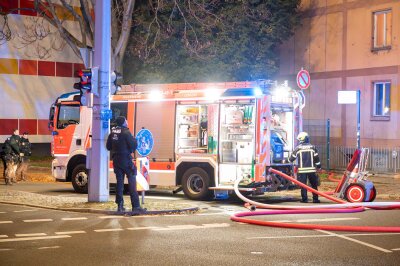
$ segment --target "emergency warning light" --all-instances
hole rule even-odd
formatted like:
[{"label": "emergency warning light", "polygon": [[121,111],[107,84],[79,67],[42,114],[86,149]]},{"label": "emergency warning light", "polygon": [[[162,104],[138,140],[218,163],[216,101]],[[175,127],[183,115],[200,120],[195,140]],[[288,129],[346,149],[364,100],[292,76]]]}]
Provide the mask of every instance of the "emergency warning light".
[{"label": "emergency warning light", "polygon": [[80,78],[80,81],[76,83],[74,83],[74,89],[80,90],[81,92],[85,90],[86,91],[90,91],[92,88],[91,80],[92,76],[92,73],[91,69],[84,69],[77,71],[77,73]]}]

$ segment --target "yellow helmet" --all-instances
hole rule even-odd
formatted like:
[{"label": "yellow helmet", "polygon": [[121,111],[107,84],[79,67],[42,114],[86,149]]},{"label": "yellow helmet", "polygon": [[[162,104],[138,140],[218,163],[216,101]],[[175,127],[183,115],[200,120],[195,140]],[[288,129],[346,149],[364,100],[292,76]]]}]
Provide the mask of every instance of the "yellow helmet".
[{"label": "yellow helmet", "polygon": [[304,142],[308,140],[309,136],[307,132],[300,132],[297,137],[297,140],[301,141],[299,142]]}]

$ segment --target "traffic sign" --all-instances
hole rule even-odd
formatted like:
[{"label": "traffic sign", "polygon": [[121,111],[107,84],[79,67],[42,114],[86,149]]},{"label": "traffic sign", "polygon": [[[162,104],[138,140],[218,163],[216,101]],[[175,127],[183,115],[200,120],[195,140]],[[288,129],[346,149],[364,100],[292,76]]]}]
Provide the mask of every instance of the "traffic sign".
[{"label": "traffic sign", "polygon": [[142,156],[146,156],[149,155],[153,148],[154,144],[153,136],[151,132],[147,129],[142,128],[136,135],[137,143],[138,143],[137,150],[138,154]]},{"label": "traffic sign", "polygon": [[310,85],[311,80],[310,77],[309,72],[306,70],[303,69],[299,71],[297,75],[297,84],[300,89],[307,89]]}]

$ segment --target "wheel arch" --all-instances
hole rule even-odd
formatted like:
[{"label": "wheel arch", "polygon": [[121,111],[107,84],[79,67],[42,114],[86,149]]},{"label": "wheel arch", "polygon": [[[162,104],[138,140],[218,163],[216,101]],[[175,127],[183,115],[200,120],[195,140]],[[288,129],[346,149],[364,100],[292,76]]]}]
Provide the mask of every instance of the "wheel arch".
[{"label": "wheel arch", "polygon": [[210,163],[206,162],[182,162],[177,166],[176,171],[176,185],[182,185],[182,179],[184,174],[188,169],[192,168],[197,167],[201,168],[206,171],[210,178],[210,186],[215,186],[215,170],[213,166]]},{"label": "wheel arch", "polygon": [[68,161],[67,168],[66,181],[69,181],[69,183],[72,179],[72,173],[75,167],[79,164],[86,164],[86,155],[81,154],[77,154],[70,158],[69,163]]}]

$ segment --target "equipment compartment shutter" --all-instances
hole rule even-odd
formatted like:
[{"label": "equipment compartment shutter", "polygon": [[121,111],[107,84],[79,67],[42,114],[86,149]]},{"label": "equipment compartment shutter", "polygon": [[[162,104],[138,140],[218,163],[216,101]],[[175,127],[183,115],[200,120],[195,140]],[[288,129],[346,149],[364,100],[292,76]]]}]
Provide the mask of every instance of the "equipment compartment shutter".
[{"label": "equipment compartment shutter", "polygon": [[154,145],[153,149],[149,155],[149,159],[155,158],[158,160],[166,160],[170,159],[174,160],[174,139],[175,117],[175,102],[141,102],[137,103],[136,108],[137,108],[135,134],[143,127],[147,129],[152,133],[154,140]]}]

